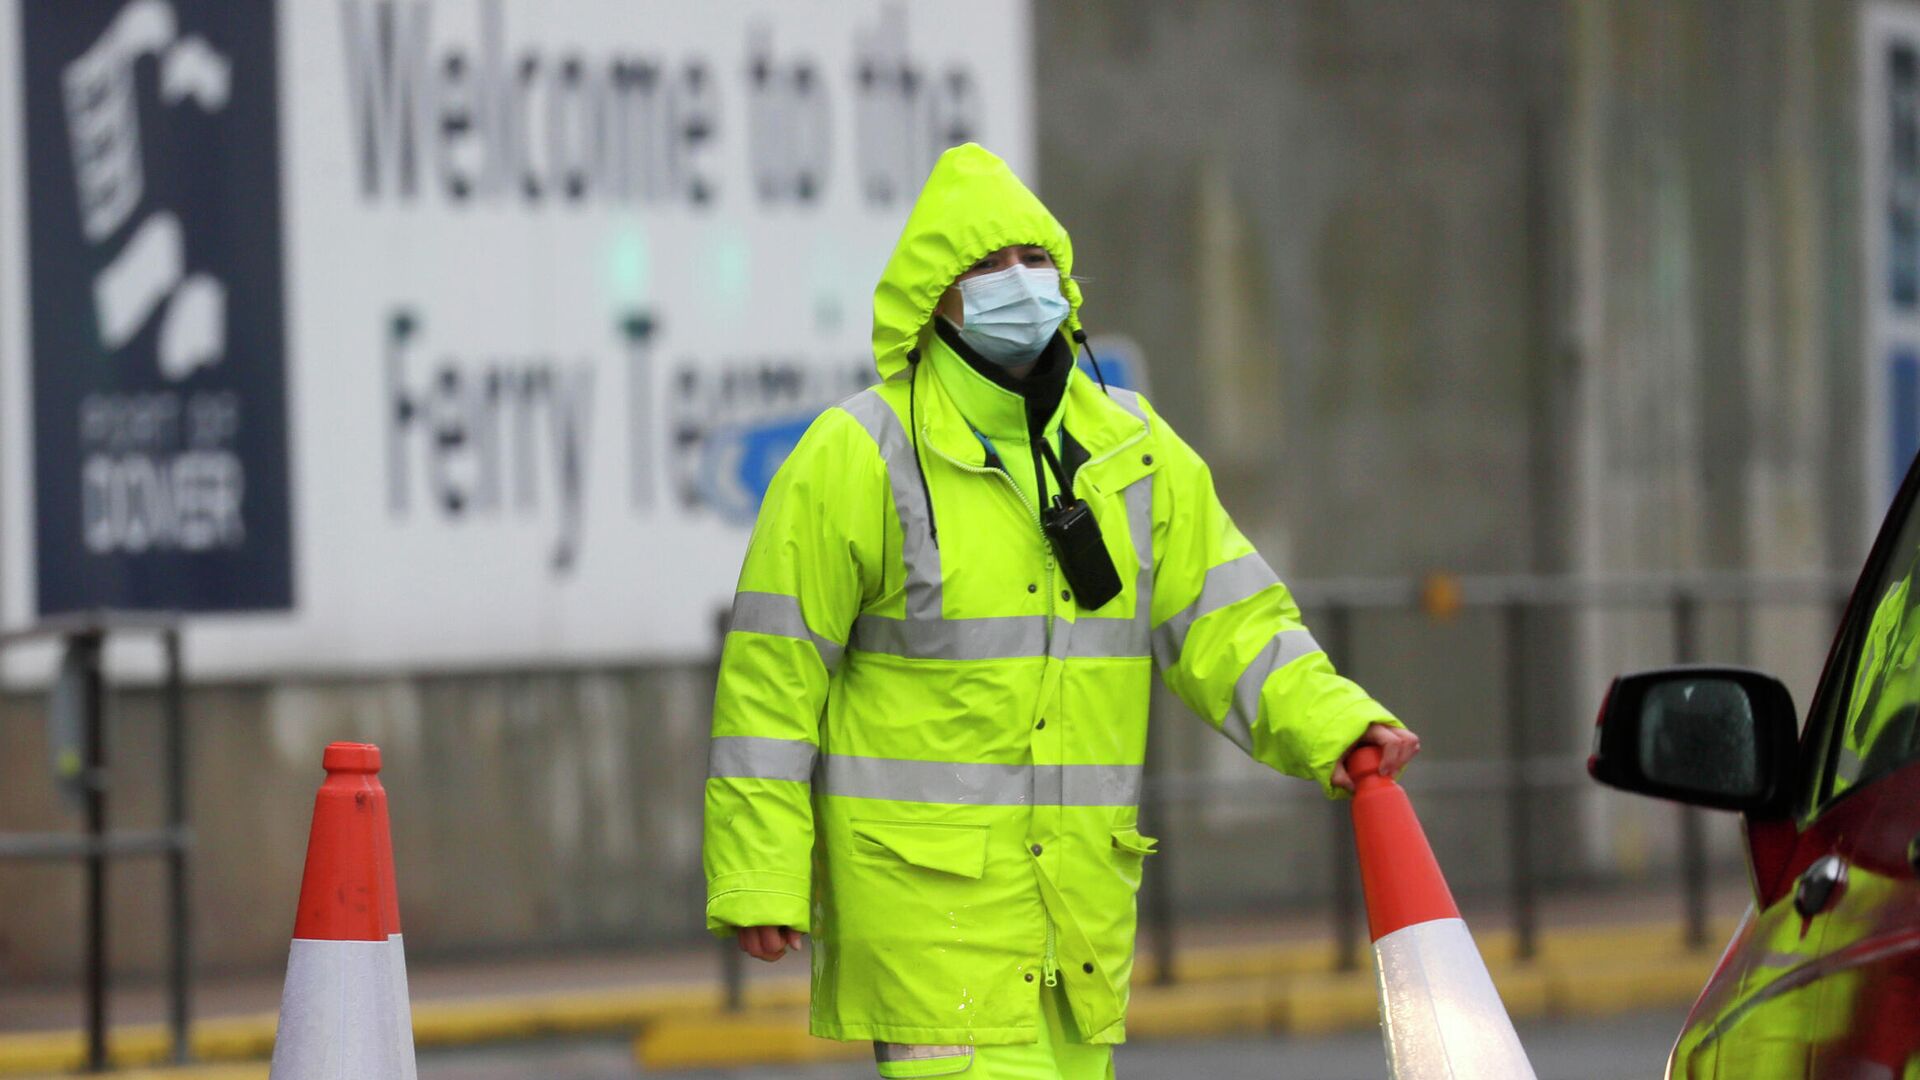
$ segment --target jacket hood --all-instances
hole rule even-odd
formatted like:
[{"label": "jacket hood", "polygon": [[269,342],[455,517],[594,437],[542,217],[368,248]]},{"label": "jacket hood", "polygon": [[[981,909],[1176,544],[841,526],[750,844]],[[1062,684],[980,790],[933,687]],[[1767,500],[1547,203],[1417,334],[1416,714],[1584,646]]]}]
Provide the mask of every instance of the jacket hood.
[{"label": "jacket hood", "polygon": [[907,352],[926,343],[932,314],[942,293],[974,262],[991,252],[1013,244],[1034,244],[1048,249],[1061,275],[1061,292],[1072,308],[1063,328],[1070,334],[1079,327],[1080,290],[1071,278],[1072,250],[1067,231],[1001,159],[974,142],[947,149],[935,163],[875,290],[872,340],[876,366],[883,381],[907,367]]}]

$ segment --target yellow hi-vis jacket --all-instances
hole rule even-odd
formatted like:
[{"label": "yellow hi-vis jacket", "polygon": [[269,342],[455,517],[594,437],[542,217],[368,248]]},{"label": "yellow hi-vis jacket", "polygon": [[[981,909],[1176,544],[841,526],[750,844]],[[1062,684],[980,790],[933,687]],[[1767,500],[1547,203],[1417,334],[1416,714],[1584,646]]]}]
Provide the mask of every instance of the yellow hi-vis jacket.
[{"label": "yellow hi-vis jacket", "polygon": [[[1153,668],[1200,715],[1258,761],[1326,787],[1337,759],[1374,723],[1396,723],[1384,708],[1332,669],[1286,590],[1221,508],[1204,462],[1138,396],[1072,373],[1055,421],[1085,452],[1072,486],[1090,504],[1125,589],[1096,611],[1075,605],[1029,499],[989,458],[940,378],[907,358],[935,347],[930,317],[941,293],[980,256],[1011,244],[1040,244],[1051,252],[1077,313],[1068,234],[997,156],[971,144],[947,151],[934,168],[876,291],[873,341],[882,382],[821,414],[773,480],[751,539],[723,652],[712,730],[704,845],[709,929],[781,924],[813,933],[811,1032],[822,1037],[936,1044],[1033,1042],[1039,1020],[1038,984],[1058,979],[1084,1039],[1122,1042],[1143,858],[1154,848],[1136,829]],[[1008,470],[1031,461],[1009,452]]]}]

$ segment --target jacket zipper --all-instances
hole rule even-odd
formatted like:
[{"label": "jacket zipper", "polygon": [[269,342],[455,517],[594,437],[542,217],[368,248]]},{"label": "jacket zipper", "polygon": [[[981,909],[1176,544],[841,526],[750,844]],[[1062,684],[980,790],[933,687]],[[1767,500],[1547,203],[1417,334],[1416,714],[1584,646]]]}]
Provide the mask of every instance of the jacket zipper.
[{"label": "jacket zipper", "polygon": [[1048,987],[1056,987],[1058,982],[1057,974],[1058,970],[1056,952],[1054,923],[1049,914],[1045,915],[1046,923],[1046,938],[1043,959],[1043,984]]},{"label": "jacket zipper", "polygon": [[[941,459],[966,472],[996,477],[1017,499],[1026,510],[1038,530],[1040,522],[1039,512],[1004,470],[976,466],[956,459],[940,450],[928,439],[927,448]],[[1058,987],[1058,973],[1054,923],[1050,914],[1043,911],[1043,918],[1047,924],[1042,966],[1043,982],[1046,987]],[[1054,601],[1054,557],[1049,543],[1046,558],[1048,611],[1047,636],[1050,647],[1055,614]],[[1125,448],[1129,443],[1117,448],[1104,458]],[[1042,531],[1043,544],[1046,537]]]},{"label": "jacket zipper", "polygon": [[1038,528],[1040,519],[1038,511],[1033,504],[1003,470],[974,465],[955,459],[931,443],[928,435],[927,449],[945,461],[965,471],[976,474],[994,476],[1001,480],[1027,511],[1031,520]]}]

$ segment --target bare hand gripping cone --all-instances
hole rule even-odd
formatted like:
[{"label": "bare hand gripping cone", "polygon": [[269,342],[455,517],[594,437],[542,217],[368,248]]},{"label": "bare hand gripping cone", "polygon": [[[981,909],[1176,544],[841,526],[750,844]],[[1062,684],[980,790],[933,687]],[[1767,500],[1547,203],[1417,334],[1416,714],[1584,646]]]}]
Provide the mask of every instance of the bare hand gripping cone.
[{"label": "bare hand gripping cone", "polygon": [[1494,985],[1455,904],[1405,792],[1394,781],[1379,775],[1380,751],[1364,745],[1346,759],[1356,787],[1352,815],[1380,987],[1381,1013],[1388,1060],[1394,1080],[1534,1080],[1534,1073]]},{"label": "bare hand gripping cone", "polygon": [[381,759],[376,745],[336,742],[326,749],[322,763],[327,773],[316,800],[271,1069],[271,1080],[416,1080],[416,1066],[386,796],[378,778]]}]

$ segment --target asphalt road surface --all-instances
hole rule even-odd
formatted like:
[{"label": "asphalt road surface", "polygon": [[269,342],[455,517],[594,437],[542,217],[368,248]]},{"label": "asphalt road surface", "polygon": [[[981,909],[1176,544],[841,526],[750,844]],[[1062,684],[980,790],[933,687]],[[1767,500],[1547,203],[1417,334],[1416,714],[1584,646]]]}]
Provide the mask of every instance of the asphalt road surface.
[{"label": "asphalt road surface", "polygon": [[[1208,1080],[1377,1080],[1386,1076],[1384,1053],[1377,1032],[1358,1032],[1311,1039],[1258,1038],[1128,1044],[1117,1055],[1118,1080],[1166,1080],[1178,1077],[1204,1077]],[[421,1054],[420,1080],[525,1080],[530,1077],[570,1080],[868,1080],[876,1074],[869,1065],[841,1065],[643,1074],[633,1062],[628,1042],[622,1040],[539,1043],[516,1047]],[[1684,1011],[1667,1009],[1584,1021],[1541,1021],[1521,1025],[1520,1034],[1540,1080],[1643,1080],[1661,1075],[1668,1050],[1684,1018]]]}]

